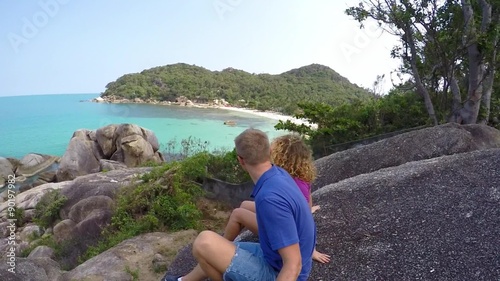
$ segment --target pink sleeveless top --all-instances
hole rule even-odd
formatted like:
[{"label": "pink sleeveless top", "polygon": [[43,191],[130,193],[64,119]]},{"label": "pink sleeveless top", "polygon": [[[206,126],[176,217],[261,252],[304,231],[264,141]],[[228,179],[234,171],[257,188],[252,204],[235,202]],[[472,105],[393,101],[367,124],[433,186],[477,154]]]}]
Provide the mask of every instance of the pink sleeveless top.
[{"label": "pink sleeveless top", "polygon": [[309,198],[310,190],[311,187],[310,184],[298,178],[294,178],[296,177],[293,178],[300,190],[305,197],[307,202],[309,202]]}]

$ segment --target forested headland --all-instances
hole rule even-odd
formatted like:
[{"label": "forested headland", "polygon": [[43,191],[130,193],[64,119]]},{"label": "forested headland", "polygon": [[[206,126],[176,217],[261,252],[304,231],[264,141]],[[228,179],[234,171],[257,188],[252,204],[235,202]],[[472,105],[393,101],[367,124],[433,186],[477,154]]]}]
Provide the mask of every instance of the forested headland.
[{"label": "forested headland", "polygon": [[351,83],[347,79],[328,67],[318,64],[314,64],[285,72],[277,75],[265,74],[254,74],[232,68],[227,68],[221,71],[211,71],[202,67],[181,63],[151,68],[138,73],[124,75],[107,85],[102,97],[115,96],[130,99],[140,98],[144,100],[173,101],[180,96],[184,96],[193,101],[203,103],[210,102],[215,99],[224,99],[232,105],[263,110],[270,110],[290,114],[298,113],[298,103],[306,100],[311,102],[324,103],[334,106],[357,100],[367,100],[372,96],[367,90]]}]

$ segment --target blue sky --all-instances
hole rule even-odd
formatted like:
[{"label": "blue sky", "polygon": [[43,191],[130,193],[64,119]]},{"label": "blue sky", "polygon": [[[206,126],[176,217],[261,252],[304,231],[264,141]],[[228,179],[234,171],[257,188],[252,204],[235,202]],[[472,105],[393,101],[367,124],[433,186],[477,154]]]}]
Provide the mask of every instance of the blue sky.
[{"label": "blue sky", "polygon": [[[201,66],[211,70],[220,70],[231,67],[254,73],[265,73],[278,74],[291,69],[314,63],[327,65],[358,85],[370,87],[378,74],[386,74],[397,67],[398,62],[390,59],[390,49],[395,43],[395,39],[372,28],[360,30],[357,23],[344,14],[346,7],[358,4],[356,0],[272,0],[157,0],[141,1],[123,0],[89,1],[67,0],[40,0],[34,1],[4,0],[0,3],[0,96],[40,94],[81,93],[98,93],[104,91],[106,84],[126,73],[139,72],[147,68],[181,62]],[[386,88],[391,86],[387,81]]]}]

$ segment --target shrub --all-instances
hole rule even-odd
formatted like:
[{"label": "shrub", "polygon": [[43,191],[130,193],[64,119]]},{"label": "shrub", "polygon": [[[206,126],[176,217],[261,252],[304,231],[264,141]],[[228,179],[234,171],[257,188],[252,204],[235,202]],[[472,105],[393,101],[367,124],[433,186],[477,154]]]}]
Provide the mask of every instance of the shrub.
[{"label": "shrub", "polygon": [[117,195],[115,209],[110,224],[103,232],[103,239],[96,245],[91,246],[79,259],[80,263],[116,245],[122,241],[144,233],[155,231],[175,231],[185,229],[200,229],[202,216],[198,204],[203,195],[201,187],[205,177],[209,176],[233,182],[241,182],[249,180],[249,176],[241,168],[236,159],[236,151],[230,152],[220,152],[216,154],[211,154],[205,151],[196,153],[180,161],[175,161],[155,167],[148,173],[140,177],[138,182],[122,188]]},{"label": "shrub", "polygon": [[15,207],[14,214],[14,218],[16,221],[15,220],[16,227],[22,227],[24,224],[24,220],[25,216],[24,214],[24,210],[23,208],[19,208]]},{"label": "shrub", "polygon": [[61,194],[59,190],[54,190],[47,193],[42,197],[40,201],[36,206],[34,216],[34,222],[38,225],[43,228],[47,228],[51,226],[56,220],[60,219],[59,214],[59,210],[64,204],[67,200],[65,196]]}]

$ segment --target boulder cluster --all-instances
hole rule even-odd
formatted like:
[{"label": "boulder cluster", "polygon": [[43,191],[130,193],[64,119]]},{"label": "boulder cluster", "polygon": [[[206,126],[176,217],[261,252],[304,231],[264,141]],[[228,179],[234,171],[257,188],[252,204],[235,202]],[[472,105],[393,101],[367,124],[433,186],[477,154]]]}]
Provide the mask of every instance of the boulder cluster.
[{"label": "boulder cluster", "polygon": [[164,160],[162,155],[159,150],[159,143],[157,138],[152,131],[133,124],[122,124],[118,125],[109,125],[92,131],[88,130],[79,130],[74,133],[70,141],[66,151],[62,158],[56,175],[58,181],[71,180],[79,176],[102,171],[107,171],[127,167],[136,167],[148,162],[160,163]]}]

